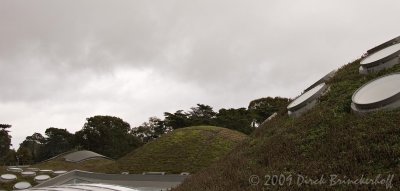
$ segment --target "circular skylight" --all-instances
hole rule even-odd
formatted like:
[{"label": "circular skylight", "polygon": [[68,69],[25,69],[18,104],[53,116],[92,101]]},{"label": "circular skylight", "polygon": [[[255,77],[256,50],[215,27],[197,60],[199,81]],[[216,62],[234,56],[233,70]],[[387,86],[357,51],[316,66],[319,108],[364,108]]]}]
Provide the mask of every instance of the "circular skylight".
[{"label": "circular skylight", "polygon": [[19,182],[14,185],[14,189],[18,190],[22,190],[27,189],[31,187],[31,184],[28,182]]},{"label": "circular skylight", "polygon": [[33,179],[36,181],[44,181],[50,179],[50,176],[48,175],[41,175],[37,176]]},{"label": "circular skylight", "polygon": [[11,172],[20,172],[24,171],[20,168],[11,167],[11,168],[6,169]]},{"label": "circular skylight", "polygon": [[306,92],[310,90],[316,86],[322,83],[326,83],[327,82],[336,75],[337,70],[333,70],[327,74],[319,80],[306,89],[304,91]]},{"label": "circular skylight", "polygon": [[108,158],[104,156],[94,152],[85,150],[81,150],[83,151],[78,151],[68,154],[63,157],[66,161],[73,162],[79,162],[92,159],[103,158]]},{"label": "circular skylight", "polygon": [[399,51],[400,51],[400,44],[394,44],[394,45],[387,47],[381,50],[374,53],[373,53],[365,58],[359,63],[362,65],[367,65],[371,63],[387,57]]},{"label": "circular skylight", "polygon": [[320,93],[325,89],[326,85],[325,83],[321,83],[308,91],[304,93],[289,104],[287,108],[289,109],[287,110],[296,110],[300,108],[298,107],[301,107],[309,101],[312,101],[314,97],[318,95]]},{"label": "circular skylight", "polygon": [[13,174],[4,174],[0,176],[1,179],[4,180],[8,181],[12,180],[16,180],[17,178],[17,176]]},{"label": "circular skylight", "polygon": [[36,172],[28,171],[24,171],[26,172],[21,172],[21,175],[24,176],[35,176],[36,174]]},{"label": "circular skylight", "polygon": [[357,90],[354,94],[352,98],[353,103],[357,106],[363,108],[368,109],[372,109],[384,106],[389,104],[397,100],[400,95],[400,72],[395,74],[389,75],[381,77],[366,84]]},{"label": "circular skylight", "polygon": [[57,171],[52,172],[56,175],[64,174],[68,172],[67,171],[61,170]]}]

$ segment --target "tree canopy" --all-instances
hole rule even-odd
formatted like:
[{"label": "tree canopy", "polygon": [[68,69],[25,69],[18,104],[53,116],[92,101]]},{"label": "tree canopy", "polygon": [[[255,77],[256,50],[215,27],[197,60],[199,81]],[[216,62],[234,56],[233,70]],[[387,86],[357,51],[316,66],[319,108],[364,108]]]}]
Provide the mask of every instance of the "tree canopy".
[{"label": "tree canopy", "polygon": [[10,150],[11,142],[11,136],[9,134],[9,130],[7,129],[11,128],[11,125],[7,124],[0,124],[0,160],[4,160],[5,156],[7,155]]},{"label": "tree canopy", "polygon": [[39,133],[35,133],[30,136],[27,136],[25,140],[21,143],[17,153],[20,157],[22,161],[29,163],[34,162],[38,162],[47,159],[45,155],[44,157],[43,147],[45,143],[45,137]]},{"label": "tree canopy", "polygon": [[285,110],[290,100],[288,98],[276,97],[275,98],[269,97],[265,97],[267,98],[262,98],[254,100],[249,103],[248,110],[252,113],[254,120],[257,124],[260,124],[266,119],[274,113],[283,110]]},{"label": "tree canopy", "polygon": [[134,136],[130,133],[131,129],[129,123],[128,123],[117,117],[109,116],[95,116],[93,117],[87,118],[87,122],[86,122],[81,130],[75,133],[76,140],[78,145],[79,145],[84,149],[90,150],[106,156],[114,158],[118,158],[140,145],[140,141]]},{"label": "tree canopy", "polygon": [[17,152],[10,152],[11,141],[11,137],[8,130],[12,125],[0,124],[0,159],[9,158],[8,160],[12,160],[12,158],[17,158],[25,162],[38,162],[73,149],[87,149],[112,158],[118,158],[140,146],[144,143],[151,141],[160,137],[164,134],[177,129],[193,126],[219,126],[249,134],[254,130],[253,124],[260,124],[271,115],[275,112],[284,110],[290,100],[286,98],[276,97],[269,97],[252,100],[247,108],[231,108],[227,109],[223,108],[215,112],[211,106],[203,104],[198,104],[187,111],[181,110],[172,113],[168,112],[164,112],[164,120],[157,117],[150,117],[148,121],[143,123],[137,127],[131,128],[130,124],[120,118],[112,116],[103,116],[99,115],[87,118],[81,130],[74,133],[67,132],[67,129],[60,129],[53,127],[46,129],[45,136],[39,133],[35,133],[24,140],[21,144]]}]

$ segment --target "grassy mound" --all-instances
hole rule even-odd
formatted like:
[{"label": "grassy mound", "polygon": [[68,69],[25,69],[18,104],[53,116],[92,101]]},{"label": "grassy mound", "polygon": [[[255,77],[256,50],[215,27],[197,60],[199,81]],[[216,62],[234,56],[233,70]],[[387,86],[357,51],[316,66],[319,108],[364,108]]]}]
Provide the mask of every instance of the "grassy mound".
[{"label": "grassy mound", "polygon": [[[364,76],[358,74],[359,61],[356,61],[341,68],[333,79],[328,82],[332,89],[320,99],[321,103],[309,112],[297,119],[287,117],[286,111],[282,111],[277,117],[255,131],[250,138],[230,153],[225,159],[214,164],[208,168],[188,178],[177,190],[382,190],[391,185],[395,188],[400,184],[399,176],[400,172],[400,110],[375,112],[364,116],[358,116],[352,113],[350,107],[352,94],[365,83],[380,76],[391,73],[400,72],[400,66],[374,74]],[[393,179],[386,182],[371,182],[367,183],[351,182],[364,178],[380,180],[390,178],[389,175],[394,175]],[[274,182],[269,178],[275,175],[284,179],[282,184]],[[327,182],[306,182],[303,180],[320,180],[321,178]],[[338,179],[350,181],[346,183],[339,183]]]},{"label": "grassy mound", "polygon": [[208,126],[198,126],[179,129],[143,146],[135,150],[117,161],[120,170],[132,173],[141,173],[147,171],[159,171],[171,173],[175,173],[188,172],[193,173],[203,168],[208,166],[223,157],[233,149],[238,143],[243,141],[247,136],[239,132],[223,128]]}]

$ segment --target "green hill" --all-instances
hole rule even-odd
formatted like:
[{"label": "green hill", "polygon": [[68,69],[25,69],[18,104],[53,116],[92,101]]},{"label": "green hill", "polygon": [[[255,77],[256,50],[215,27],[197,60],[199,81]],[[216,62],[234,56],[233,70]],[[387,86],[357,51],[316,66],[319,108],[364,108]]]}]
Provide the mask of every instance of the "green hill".
[{"label": "green hill", "polygon": [[224,128],[208,126],[199,126],[195,127],[190,127],[179,129],[165,135],[160,138],[137,149],[117,161],[117,162],[121,171],[128,171],[131,173],[140,173],[148,171],[159,171],[171,173],[175,173],[188,172],[193,173],[203,168],[208,166],[222,158],[228,153],[240,142],[247,138],[247,136],[239,132]]},{"label": "green hill", "polygon": [[[351,112],[350,104],[352,95],[360,86],[369,81],[383,75],[400,71],[399,64],[392,69],[365,76],[358,74],[359,62],[358,60],[339,69],[335,77],[328,82],[331,86],[330,91],[320,99],[320,103],[308,113],[296,119],[289,118],[285,111],[281,112],[278,116],[258,129],[242,144],[231,152],[225,159],[214,164],[187,179],[177,190],[328,190],[382,190],[386,188],[384,182],[372,182],[363,184],[355,182],[339,183],[337,178],[344,180],[359,180],[363,178],[376,179],[380,175],[382,179],[394,174],[393,182],[389,181],[394,187],[400,185],[400,110],[375,112],[364,116],[359,116]],[[324,179],[326,183],[321,182],[315,185],[304,182],[302,178],[309,180]],[[283,186],[271,181],[274,175],[282,178]],[[331,174],[334,179],[331,187]],[[255,182],[253,186],[249,179]]]}]

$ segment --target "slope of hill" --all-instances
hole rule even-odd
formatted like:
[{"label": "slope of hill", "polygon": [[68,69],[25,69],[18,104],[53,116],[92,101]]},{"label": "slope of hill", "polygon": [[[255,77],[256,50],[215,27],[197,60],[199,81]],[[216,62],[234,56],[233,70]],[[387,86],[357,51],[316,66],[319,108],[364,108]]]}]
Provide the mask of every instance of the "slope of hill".
[{"label": "slope of hill", "polygon": [[71,152],[64,153],[51,159],[45,161],[41,163],[36,164],[31,167],[33,167],[41,169],[62,170],[68,170],[68,171],[76,169],[80,170],[96,172],[114,172],[116,171],[115,167],[115,161],[104,157],[96,157],[81,161],[82,162],[72,162],[66,161],[64,157],[69,154],[74,153],[75,153],[75,151],[71,151]]},{"label": "slope of hill", "polygon": [[228,153],[240,142],[247,138],[247,136],[239,132],[224,128],[208,126],[199,126],[195,127],[189,127],[176,130],[171,133],[167,134],[162,137],[139,148],[118,160],[117,162],[121,171],[128,171],[131,173],[140,173],[148,171],[159,171],[171,173],[176,173],[187,172],[194,173],[201,169],[210,165]]},{"label": "slope of hill", "polygon": [[[177,190],[306,190],[380,190],[400,185],[399,175],[400,171],[400,110],[377,112],[362,116],[352,113],[350,107],[352,95],[356,89],[371,80],[383,75],[400,71],[400,66],[398,65],[391,69],[365,76],[358,74],[359,62],[358,60],[339,69],[335,77],[328,82],[331,86],[330,91],[320,99],[320,103],[311,111],[296,119],[289,118],[285,111],[280,112],[278,116],[255,131],[248,140],[236,148],[224,159],[188,178]],[[362,182],[369,179],[378,181]],[[338,182],[339,178],[345,182]]]}]

